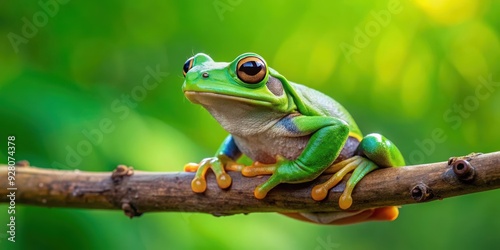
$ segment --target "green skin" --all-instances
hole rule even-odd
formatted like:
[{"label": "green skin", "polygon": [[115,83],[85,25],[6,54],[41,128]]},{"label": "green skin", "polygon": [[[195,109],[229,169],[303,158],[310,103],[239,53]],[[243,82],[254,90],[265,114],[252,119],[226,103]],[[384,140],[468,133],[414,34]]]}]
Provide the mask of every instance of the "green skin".
[{"label": "green skin", "polygon": [[[275,70],[268,67],[259,55],[252,53],[242,54],[230,63],[214,62],[208,55],[199,53],[187,61],[184,68],[185,80],[182,88],[186,96],[191,102],[199,104],[206,108],[230,135],[222,144],[215,156],[204,160],[200,163],[194,182],[203,182],[207,168],[212,168],[218,178],[219,186],[226,187],[229,176],[225,174],[225,168],[239,159],[244,154],[253,161],[274,166],[271,177],[255,189],[255,196],[260,199],[265,197],[270,190],[281,183],[299,183],[313,180],[324,172],[331,164],[357,155],[361,156],[347,186],[352,188],[369,172],[380,167],[395,167],[404,165],[404,159],[395,145],[379,134],[371,134],[363,137],[355,122],[346,109],[334,100],[320,92],[289,81]],[[248,83],[241,79],[238,74],[242,70],[237,68],[239,61],[249,57],[259,59],[265,65],[262,73],[263,79],[256,83]],[[204,192],[204,186],[195,192]],[[350,204],[341,207],[348,208]]]}]

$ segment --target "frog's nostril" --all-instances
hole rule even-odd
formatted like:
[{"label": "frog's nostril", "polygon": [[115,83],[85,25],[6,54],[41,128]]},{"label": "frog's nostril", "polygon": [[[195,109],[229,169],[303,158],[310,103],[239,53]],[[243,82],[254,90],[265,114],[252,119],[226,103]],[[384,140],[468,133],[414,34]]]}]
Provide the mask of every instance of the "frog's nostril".
[{"label": "frog's nostril", "polygon": [[205,71],[202,75],[203,78],[208,78],[209,76],[210,75],[206,72]]}]

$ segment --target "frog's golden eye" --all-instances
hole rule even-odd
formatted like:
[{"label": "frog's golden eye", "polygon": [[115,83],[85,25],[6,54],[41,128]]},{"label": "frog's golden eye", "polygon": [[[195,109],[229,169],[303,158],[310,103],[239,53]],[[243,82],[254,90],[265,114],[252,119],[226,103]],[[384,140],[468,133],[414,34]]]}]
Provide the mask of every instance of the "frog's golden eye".
[{"label": "frog's golden eye", "polygon": [[192,68],[194,59],[193,57],[192,57],[188,59],[185,63],[183,67],[183,73],[184,77],[185,77],[188,71]]},{"label": "frog's golden eye", "polygon": [[253,84],[261,82],[265,77],[267,72],[265,64],[263,60],[257,57],[253,56],[249,56],[241,59],[238,63],[236,68],[238,78],[242,81],[246,83]]}]

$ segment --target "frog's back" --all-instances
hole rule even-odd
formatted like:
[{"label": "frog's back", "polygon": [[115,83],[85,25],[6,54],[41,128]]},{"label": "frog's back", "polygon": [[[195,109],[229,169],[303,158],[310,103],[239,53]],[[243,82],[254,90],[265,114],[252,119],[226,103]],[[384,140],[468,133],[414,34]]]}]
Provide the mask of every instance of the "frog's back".
[{"label": "frog's back", "polygon": [[311,107],[317,112],[323,115],[335,117],[340,119],[348,123],[351,132],[361,135],[361,133],[357,125],[352,117],[346,109],[339,103],[332,98],[316,90],[297,83],[291,83],[293,87],[297,92],[301,99],[307,107]]}]

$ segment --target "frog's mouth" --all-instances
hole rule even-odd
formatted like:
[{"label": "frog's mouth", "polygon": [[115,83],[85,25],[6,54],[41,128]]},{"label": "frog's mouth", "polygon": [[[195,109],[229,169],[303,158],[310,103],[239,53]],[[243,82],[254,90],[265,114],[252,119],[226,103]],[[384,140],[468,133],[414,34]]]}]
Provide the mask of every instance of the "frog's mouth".
[{"label": "frog's mouth", "polygon": [[272,107],[274,105],[269,101],[242,97],[210,92],[190,91],[184,91],[184,95],[185,95],[187,99],[193,103],[198,104],[205,106],[221,105],[225,105],[229,107],[233,104],[237,103],[238,104],[246,104],[254,106]]}]

